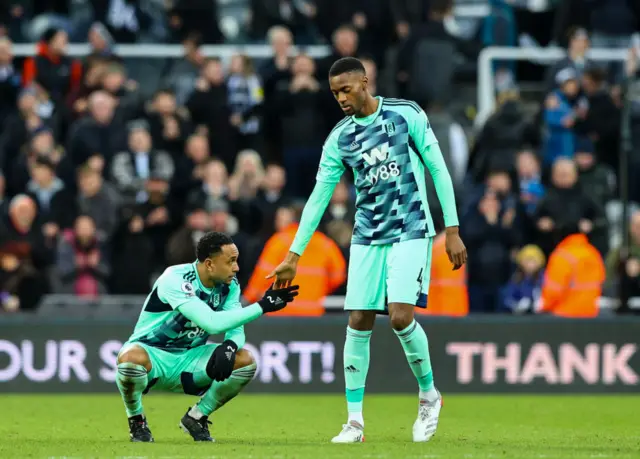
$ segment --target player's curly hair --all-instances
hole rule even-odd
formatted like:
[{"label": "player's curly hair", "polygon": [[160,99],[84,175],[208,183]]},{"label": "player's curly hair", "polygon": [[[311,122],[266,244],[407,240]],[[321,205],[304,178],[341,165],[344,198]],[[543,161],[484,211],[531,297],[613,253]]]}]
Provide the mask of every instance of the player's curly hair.
[{"label": "player's curly hair", "polygon": [[234,243],[231,237],[224,233],[220,232],[208,232],[198,241],[196,249],[196,256],[199,262],[203,262],[208,258],[216,255],[221,252],[223,246],[232,244]]},{"label": "player's curly hair", "polygon": [[364,66],[360,60],[356,58],[352,57],[345,57],[341,58],[334,62],[329,71],[329,77],[332,77],[340,75],[344,73],[353,72],[360,72],[366,74]]}]

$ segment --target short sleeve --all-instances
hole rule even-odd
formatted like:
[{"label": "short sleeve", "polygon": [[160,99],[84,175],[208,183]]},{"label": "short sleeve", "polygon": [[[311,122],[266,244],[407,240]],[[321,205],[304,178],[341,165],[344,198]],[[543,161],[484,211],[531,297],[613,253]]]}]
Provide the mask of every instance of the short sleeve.
[{"label": "short sleeve", "polygon": [[167,270],[160,277],[157,281],[156,289],[159,299],[165,303],[170,305],[173,309],[177,309],[181,306],[194,300],[198,300],[196,293],[196,288],[193,283],[185,279],[178,273]]},{"label": "short sleeve", "polygon": [[426,113],[422,110],[419,112],[412,110],[408,112],[409,134],[418,150],[417,154],[424,154],[429,146],[438,142],[432,129]]},{"label": "short sleeve", "polygon": [[337,142],[337,135],[331,134],[327,139],[323,147],[322,154],[316,178],[317,182],[334,183],[338,183],[345,170],[345,167],[341,157]]}]

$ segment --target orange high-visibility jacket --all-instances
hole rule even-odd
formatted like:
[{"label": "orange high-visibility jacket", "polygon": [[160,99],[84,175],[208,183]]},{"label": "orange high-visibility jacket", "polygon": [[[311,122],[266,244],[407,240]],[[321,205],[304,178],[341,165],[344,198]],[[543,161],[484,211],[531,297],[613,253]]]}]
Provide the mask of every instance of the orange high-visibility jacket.
[{"label": "orange high-visibility jacket", "polygon": [[[307,316],[319,316],[324,314],[323,299],[341,285],[346,280],[346,262],[337,244],[323,233],[316,231],[313,235],[303,255],[299,260],[297,268],[297,273],[293,283],[299,285],[299,295],[286,308],[270,315]],[[298,228],[298,224],[291,224],[281,231],[274,234],[267,242],[244,292],[245,299],[252,303],[260,300],[268,288],[275,279],[264,279],[267,275],[281,263],[287,255]]]},{"label": "orange high-visibility jacket", "polygon": [[601,256],[595,247],[590,244],[586,235],[576,234],[565,238],[554,250],[550,255],[543,282],[541,297],[541,311],[548,312],[558,316],[569,317],[594,317],[598,315],[598,300],[601,295],[603,284],[605,280],[605,267]]},{"label": "orange high-visibility jacket", "polygon": [[466,316],[468,313],[469,305],[467,288],[466,283],[466,267],[464,266],[456,271],[452,270],[453,266],[447,255],[445,243],[447,237],[443,234],[434,237],[432,251],[432,259],[430,285],[427,302],[427,309],[419,308],[415,308],[415,311],[420,314],[440,315],[449,316]]}]

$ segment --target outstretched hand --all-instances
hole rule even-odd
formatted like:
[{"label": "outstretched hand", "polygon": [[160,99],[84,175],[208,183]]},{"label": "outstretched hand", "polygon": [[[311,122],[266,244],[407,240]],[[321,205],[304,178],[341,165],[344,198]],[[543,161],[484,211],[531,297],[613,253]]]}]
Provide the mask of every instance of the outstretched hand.
[{"label": "outstretched hand", "polygon": [[297,266],[297,260],[292,259],[288,257],[273,270],[270,274],[266,276],[267,279],[271,279],[275,277],[275,279],[273,287],[277,289],[282,288],[289,287],[294,279],[296,274]]}]

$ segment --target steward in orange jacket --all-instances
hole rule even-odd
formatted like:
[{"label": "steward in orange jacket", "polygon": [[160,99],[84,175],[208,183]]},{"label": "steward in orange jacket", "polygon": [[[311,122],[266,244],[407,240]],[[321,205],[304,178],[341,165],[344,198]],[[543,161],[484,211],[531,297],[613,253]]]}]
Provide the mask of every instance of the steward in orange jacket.
[{"label": "steward in orange jacket", "polygon": [[599,251],[588,241],[587,236],[578,232],[577,228],[572,228],[564,234],[568,234],[556,247],[550,255],[542,286],[541,301],[539,312],[547,312],[557,316],[579,318],[590,318],[598,315],[598,300],[601,295],[603,284],[605,280],[605,267]]},{"label": "steward in orange jacket", "polygon": [[466,267],[464,264],[459,270],[453,271],[452,264],[447,255],[445,244],[446,238],[443,232],[433,239],[430,286],[427,301],[427,309],[415,308],[415,311],[420,314],[451,316],[464,316],[468,315],[469,303],[466,282]]},{"label": "steward in orange jacket", "polygon": [[[301,316],[320,316],[324,314],[325,310],[323,303],[324,298],[344,283],[346,276],[346,262],[337,244],[323,233],[316,231],[312,237],[303,256],[299,260],[295,284],[299,285],[299,295],[286,308],[270,315]],[[275,269],[288,253],[298,227],[295,217],[296,212],[292,209],[284,207],[277,210],[276,225],[282,227],[266,243],[251,277],[243,294],[246,300],[252,303],[257,301],[262,297],[273,281],[265,278],[269,273]]]}]

